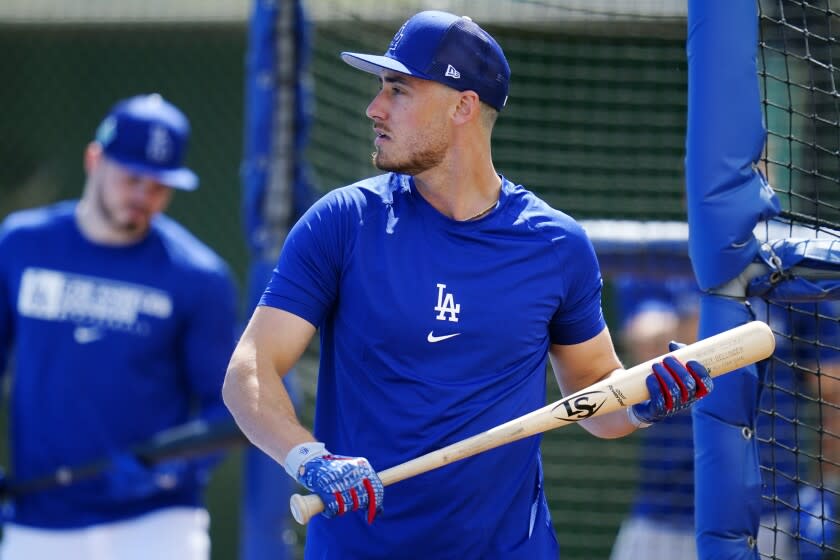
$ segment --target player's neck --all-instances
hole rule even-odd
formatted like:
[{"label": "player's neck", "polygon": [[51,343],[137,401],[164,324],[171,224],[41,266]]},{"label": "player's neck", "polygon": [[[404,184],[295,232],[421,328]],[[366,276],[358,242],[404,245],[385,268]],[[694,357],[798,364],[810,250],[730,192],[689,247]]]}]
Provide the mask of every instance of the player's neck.
[{"label": "player's neck", "polygon": [[491,164],[472,169],[456,169],[452,171],[438,167],[415,176],[414,181],[418,191],[425,200],[441,213],[456,221],[468,221],[478,219],[490,213],[499,199],[501,184],[501,179]]},{"label": "player's neck", "polygon": [[76,224],[83,237],[92,243],[99,245],[112,246],[116,247],[133,245],[142,240],[147,234],[148,230],[126,230],[115,227],[105,214],[89,196],[83,196],[76,207],[75,216]]}]

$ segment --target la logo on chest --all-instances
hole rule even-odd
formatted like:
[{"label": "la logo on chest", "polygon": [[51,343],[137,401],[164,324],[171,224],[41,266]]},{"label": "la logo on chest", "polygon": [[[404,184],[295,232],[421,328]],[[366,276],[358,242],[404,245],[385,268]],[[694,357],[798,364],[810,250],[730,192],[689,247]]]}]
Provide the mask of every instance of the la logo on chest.
[{"label": "la logo on chest", "polygon": [[[454,293],[446,292],[446,284],[437,283],[438,294],[437,305],[433,308],[437,313],[436,319],[440,321],[454,322],[457,323],[459,319],[458,316],[460,312],[460,304],[455,303]],[[437,333],[433,330],[427,334],[427,342],[432,343],[436,343],[459,336],[461,332]]]},{"label": "la logo on chest", "polygon": [[434,309],[434,310],[438,312],[436,319],[439,320],[447,320],[451,322],[458,322],[458,315],[460,312],[460,304],[456,304],[455,302],[453,293],[447,293],[445,284],[437,283],[438,293],[437,304]]}]

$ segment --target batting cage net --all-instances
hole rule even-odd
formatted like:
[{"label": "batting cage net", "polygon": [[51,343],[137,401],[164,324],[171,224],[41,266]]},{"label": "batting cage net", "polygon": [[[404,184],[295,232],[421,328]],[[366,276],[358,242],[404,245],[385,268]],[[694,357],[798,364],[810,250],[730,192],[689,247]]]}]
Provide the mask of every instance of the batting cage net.
[{"label": "batting cage net", "polygon": [[[756,309],[760,318],[768,322],[777,334],[777,348],[765,381],[758,431],[764,484],[762,528],[773,534],[773,548],[758,549],[763,558],[840,558],[840,543],[837,538],[840,521],[840,365],[840,309],[826,292],[798,303],[779,304],[768,301]],[[829,242],[840,235],[840,184],[840,113],[838,109],[837,69],[834,63],[840,26],[840,13],[830,2],[762,1],[759,5],[759,46],[758,66],[767,139],[763,160],[764,168],[782,206],[776,237],[821,239]],[[826,277],[837,276],[837,264],[828,262]],[[759,240],[773,237],[768,231],[760,231]]]}]

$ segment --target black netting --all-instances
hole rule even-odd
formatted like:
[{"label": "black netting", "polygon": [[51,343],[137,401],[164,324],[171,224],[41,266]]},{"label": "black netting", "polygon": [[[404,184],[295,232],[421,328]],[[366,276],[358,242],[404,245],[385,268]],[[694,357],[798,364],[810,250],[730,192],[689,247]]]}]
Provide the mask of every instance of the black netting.
[{"label": "black netting", "polygon": [[[768,303],[758,309],[759,319],[769,322],[778,335],[779,344],[765,381],[758,436],[761,443],[764,508],[762,526],[774,534],[774,549],[759,550],[763,558],[783,558],[792,546],[808,558],[837,558],[840,553],[837,540],[840,499],[840,409],[838,335],[840,328],[840,310],[833,301],[819,304],[783,305]],[[760,15],[759,77],[768,138],[762,165],[783,206],[781,221],[790,226],[788,235],[795,236],[806,230],[809,236],[835,238],[840,224],[840,117],[836,79],[837,34],[840,30],[840,12],[827,1],[814,2],[763,0],[759,3]]]}]

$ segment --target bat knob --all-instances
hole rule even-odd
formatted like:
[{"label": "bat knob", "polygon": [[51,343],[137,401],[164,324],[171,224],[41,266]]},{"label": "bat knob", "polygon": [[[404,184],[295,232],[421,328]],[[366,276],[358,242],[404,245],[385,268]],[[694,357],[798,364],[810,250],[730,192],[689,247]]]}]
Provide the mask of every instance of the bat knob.
[{"label": "bat knob", "polygon": [[313,494],[304,496],[299,494],[293,494],[290,499],[290,509],[295,521],[304,526],[314,515],[324,511],[324,505],[319,496]]}]

